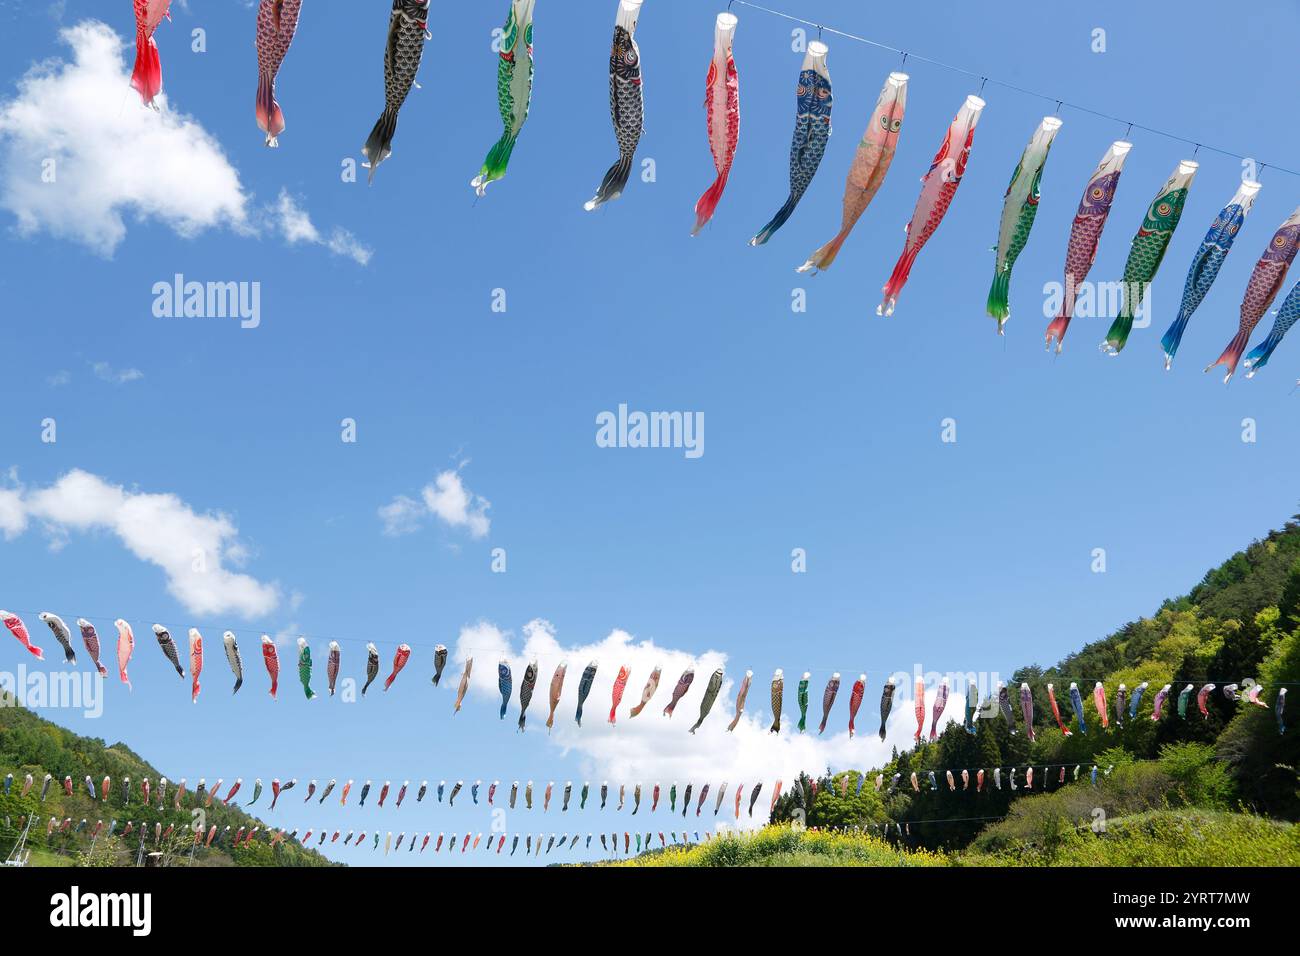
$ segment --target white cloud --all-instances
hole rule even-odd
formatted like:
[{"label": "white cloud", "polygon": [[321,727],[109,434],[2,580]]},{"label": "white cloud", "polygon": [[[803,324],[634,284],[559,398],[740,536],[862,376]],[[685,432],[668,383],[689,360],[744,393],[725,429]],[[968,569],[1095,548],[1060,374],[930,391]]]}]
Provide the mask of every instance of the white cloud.
[{"label": "white cloud", "polygon": [[230,517],[218,512],[199,513],[176,495],[133,491],[76,468],[48,487],[27,489],[19,485],[0,490],[0,529],[8,539],[21,534],[32,520],[40,522],[58,549],[71,533],[112,533],[133,556],[159,567],[166,575],[168,591],[194,614],[233,612],[248,617],[266,614],[279,605],[279,588],[229,568],[241,566],[249,556]]},{"label": "white cloud", "polygon": [[[267,226],[219,143],[196,119],[170,107],[166,93],[158,98],[159,111],[145,109],[129,85],[129,60],[122,37],[101,21],[85,20],[59,34],[72,51],[72,60],[51,59],[33,66],[18,83],[14,97],[0,101],[0,206],[14,214],[21,235],[45,233],[85,245],[102,256],[111,256],[127,235],[128,221],[157,222],[188,238],[211,229],[228,228],[243,236],[255,236]],[[288,223],[278,211],[288,197],[282,192],[280,204],[271,208],[270,230],[292,244],[307,242],[366,265],[372,253],[342,227],[323,236],[290,198],[296,217]]]},{"label": "white cloud", "polygon": [[70,384],[72,378],[71,373],[67,370],[59,370],[48,377],[46,381],[50,387],[61,387]]},{"label": "white cloud", "polygon": [[348,230],[337,226],[327,237],[322,235],[312,221],[308,212],[283,188],[272,211],[274,221],[282,236],[291,245],[301,243],[323,246],[335,254],[349,258],[363,266],[368,264],[372,256],[372,250],[364,245]]},{"label": "white cloud", "polygon": [[142,379],[144,375],[141,371],[135,368],[116,369],[106,362],[101,361],[91,363],[91,367],[96,377],[106,382],[119,385]]},{"label": "white cloud", "polygon": [[490,530],[490,519],[487,514],[490,502],[469,490],[464,484],[458,470],[448,470],[439,473],[433,482],[423,487],[418,501],[405,495],[398,495],[388,504],[378,509],[385,533],[393,536],[411,533],[419,529],[427,517],[436,517],[452,528],[463,528],[474,538],[484,538]]},{"label": "white cloud", "polygon": [[[696,654],[668,648],[615,629],[597,643],[562,646],[549,622],[536,619],[524,626],[520,639],[485,621],[462,629],[449,671],[453,690],[466,657],[475,657],[470,690],[499,708],[497,665],[502,658],[510,662],[514,681],[507,721],[518,721],[518,686],[528,662],[539,661],[537,686],[528,712],[527,731],[565,754],[577,756],[581,779],[627,785],[643,784],[643,800],[648,787],[710,783],[713,801],[721,782],[728,781],[728,804],[734,805],[734,788],[743,783],[747,797],[756,782],[764,785],[752,822],[742,809],[741,824],[764,823],[774,783],[782,779],[787,787],[800,772],[869,768],[886,764],[894,747],[911,748],[915,729],[912,680],[906,673],[893,678],[898,685],[883,741],[877,736],[882,674],[869,680],[852,739],[847,732],[848,699],[857,674],[842,674],[841,687],[824,736],[815,732],[821,716],[821,693],[829,674],[820,674],[810,690],[809,731],[798,734],[796,690],[801,673],[786,671],[781,734],[771,735],[770,672],[754,672],[743,718],[732,733],[726,729],[734,715],[735,695],[745,667],[728,664],[728,655],[715,649]],[[691,734],[709,676],[720,666],[726,674],[719,697],[698,732]],[[551,678],[560,661],[567,661],[566,677],[552,732],[545,730]],[[574,718],[581,673],[593,659],[599,666],[580,728]],[[682,672],[693,666],[696,678],[670,718],[662,713]],[[628,717],[655,666],[662,668],[658,688],[645,710],[634,718]],[[613,726],[608,721],[614,679],[622,666],[629,667],[630,676]],[[952,693],[940,722],[963,719],[963,696]],[[927,689],[926,722],[928,733],[935,688]]]}]

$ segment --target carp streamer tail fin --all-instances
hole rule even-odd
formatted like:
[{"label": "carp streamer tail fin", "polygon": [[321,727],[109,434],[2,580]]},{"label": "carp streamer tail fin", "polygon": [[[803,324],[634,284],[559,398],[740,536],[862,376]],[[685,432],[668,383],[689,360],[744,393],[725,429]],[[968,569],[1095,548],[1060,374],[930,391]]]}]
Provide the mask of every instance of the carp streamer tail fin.
[{"label": "carp streamer tail fin", "polygon": [[370,169],[368,181],[372,182],[377,167],[391,155],[391,145],[396,130],[398,114],[395,110],[385,109],[373,128],[362,150],[367,161],[364,165]]},{"label": "carp streamer tail fin", "polygon": [[816,250],[803,265],[796,270],[800,273],[814,270],[826,270],[833,264],[849,233],[841,230],[833,239]]},{"label": "carp streamer tail fin", "polygon": [[612,166],[606,174],[595,196],[585,204],[585,210],[591,211],[606,203],[616,199],[623,193],[630,177],[633,155],[620,155],[619,160]]},{"label": "carp streamer tail fin", "polygon": [[698,234],[713,216],[719,204],[728,181],[729,170],[719,174],[715,181],[698,200],[695,207],[696,222],[691,234],[693,236]]},{"label": "carp streamer tail fin", "polygon": [[998,330],[1001,335],[1003,331],[1003,324],[1009,316],[1009,287],[1011,272],[1007,270],[996,270],[988,297],[986,310],[988,315],[998,320],[999,325]]},{"label": "carp streamer tail fin", "polygon": [[767,243],[772,236],[778,230],[787,222],[793,213],[798,203],[799,197],[791,193],[785,203],[777,212],[768,224],[763,227],[750,241],[750,246],[758,246]]},{"label": "carp streamer tail fin", "polygon": [[1227,372],[1224,378],[1225,383],[1231,378],[1244,351],[1249,339],[1250,330],[1239,330],[1217,360],[1205,369],[1207,372],[1219,365],[1227,367]]},{"label": "carp streamer tail fin", "polygon": [[920,244],[905,249],[900,256],[890,277],[883,289],[884,298],[881,305],[877,309],[877,314],[884,316],[892,315],[898,296],[908,280],[910,271],[921,249]]},{"label": "carp streamer tail fin", "polygon": [[143,103],[148,106],[153,106],[153,100],[160,93],[162,86],[162,77],[161,64],[158,49],[153,38],[149,37],[143,44],[137,40],[137,53],[131,79],[131,85],[140,95]]},{"label": "carp streamer tail fin", "polygon": [[264,71],[259,77],[256,99],[256,115],[258,127],[266,133],[266,145],[273,148],[278,146],[277,136],[286,129],[282,111],[274,96],[273,78]]},{"label": "carp streamer tail fin", "polygon": [[507,131],[501,137],[489,150],[479,174],[470,184],[479,196],[484,196],[488,185],[504,177],[518,137]]}]

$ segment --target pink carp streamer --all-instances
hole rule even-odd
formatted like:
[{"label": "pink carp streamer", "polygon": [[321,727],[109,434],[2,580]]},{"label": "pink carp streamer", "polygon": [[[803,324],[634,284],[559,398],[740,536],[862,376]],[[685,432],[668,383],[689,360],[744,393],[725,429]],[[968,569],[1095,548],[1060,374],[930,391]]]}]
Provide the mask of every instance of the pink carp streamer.
[{"label": "pink carp streamer", "polygon": [[963,177],[974,135],[985,101],[978,96],[969,95],[946,132],[946,136],[922,182],[923,186],[911,220],[907,227],[904,247],[889,279],[883,288],[884,298],[877,310],[877,315],[892,316],[898,298],[907,281],[912,267],[921,250],[935,232],[945,216]]},{"label": "pink carp streamer", "polygon": [[1202,717],[1208,719],[1209,713],[1207,706],[1208,697],[1216,688],[1215,683],[1207,683],[1198,691],[1197,698],[1197,703],[1198,709]]},{"label": "pink carp streamer", "polygon": [[555,713],[562,695],[562,690],[567,669],[567,661],[562,661],[554,671],[549,690],[549,711],[546,726],[549,732],[553,726]]},{"label": "pink carp streamer", "polygon": [[1103,729],[1107,729],[1109,726],[1108,710],[1104,686],[1101,681],[1095,682],[1094,693],[1094,702],[1097,709],[1100,722]]},{"label": "pink carp streamer", "polygon": [[82,636],[86,649],[100,676],[106,677],[108,673],[106,668],[100,661],[100,642],[93,624],[83,618],[78,618],[77,624]]},{"label": "pink carp streamer", "polygon": [[917,722],[917,728],[914,735],[914,740],[919,742],[923,733],[925,720],[924,681],[918,677],[915,683],[915,693],[914,710]]},{"label": "pink carp streamer", "polygon": [[849,170],[842,205],[842,219],[840,231],[831,241],[817,249],[797,271],[804,272],[829,269],[856,223],[866,211],[882,184],[894,158],[905,110],[908,76],[900,72],[890,73],[882,90]]},{"label": "pink carp streamer", "polygon": [[278,146],[278,136],[285,128],[283,113],[275,97],[275,78],[292,42],[298,22],[302,0],[261,0],[256,20],[255,44],[258,60],[258,84],[255,103],[257,125],[266,135],[265,145],[273,148]]},{"label": "pink carp streamer", "polygon": [[851,691],[849,706],[849,716],[848,729],[850,738],[854,736],[855,726],[855,719],[864,697],[866,679],[864,674],[860,674]]},{"label": "pink carp streamer", "polygon": [[277,695],[279,670],[280,670],[278,654],[274,641],[267,635],[262,635],[261,641],[263,658],[266,669],[271,680],[270,695],[275,700]]},{"label": "pink carp streamer", "polygon": [[613,685],[612,692],[612,704],[609,716],[609,723],[616,724],[616,712],[623,696],[626,685],[630,675],[628,668],[625,666],[620,668]]},{"label": "pink carp streamer", "polygon": [[635,717],[641,713],[657,690],[661,675],[661,669],[656,666],[652,671],[643,690],[640,702],[632,708],[629,713],[629,717]]},{"label": "pink carp streamer", "polygon": [[203,665],[203,642],[200,632],[194,628],[190,628],[188,633],[189,661],[191,680],[192,703],[196,703],[200,692],[200,677]]},{"label": "pink carp streamer", "polygon": [[[15,638],[23,645],[25,649],[39,660],[44,660],[43,652],[41,648],[33,644],[25,624],[18,616],[7,611],[0,611],[0,619]],[[97,651],[93,651],[92,656],[97,658]]]},{"label": "pink carp streamer", "polygon": [[128,665],[134,649],[134,635],[130,626],[125,620],[118,618],[114,623],[118,632],[117,653],[117,659],[119,670],[119,677],[122,683],[127,684],[128,690],[132,689],[127,670]]},{"label": "pink carp streamer", "polygon": [[726,11],[716,18],[714,52],[707,75],[705,105],[709,143],[717,176],[715,181],[695,204],[696,221],[691,235],[697,235],[714,215],[728,181],[739,139],[739,81],[732,48],[738,17]]},{"label": "pink carp streamer", "polygon": [[395,653],[391,672],[386,679],[383,688],[385,692],[389,689],[398,675],[405,666],[411,654],[411,647],[404,643],[399,645]]},{"label": "pink carp streamer", "polygon": [[727,727],[728,732],[734,731],[742,716],[747,696],[752,680],[752,670],[747,670],[742,680],[736,696],[736,701],[735,714],[732,720]]}]

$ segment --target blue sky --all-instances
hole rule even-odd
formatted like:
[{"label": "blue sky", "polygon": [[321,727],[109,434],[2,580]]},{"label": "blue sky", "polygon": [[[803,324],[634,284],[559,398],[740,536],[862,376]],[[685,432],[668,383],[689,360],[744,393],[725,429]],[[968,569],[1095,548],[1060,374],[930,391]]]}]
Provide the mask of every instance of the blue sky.
[{"label": "blue sky", "polygon": [[[777,7],[1049,94],[1049,102],[991,84],[962,189],[938,234],[923,251],[893,319],[875,316],[921,177],[957,107],[980,82],[914,60],[899,152],[884,186],[829,273],[797,276],[793,269],[838,226],[845,170],[885,76],[900,57],[829,36],[835,131],[820,173],[790,223],[759,250],[745,242],[783,201],[799,54],[791,52],[791,24],[738,6],[742,143],[714,223],[692,241],[693,203],[713,178],[701,104],[715,15],[722,8],[687,0],[647,0],[637,31],[645,70],[646,138],[658,177],[594,214],[581,208],[616,155],[609,119],[606,61],[616,2],[540,0],[534,107],[505,179],[477,201],[468,185],[499,131],[491,35],[507,3],[475,4],[479,13],[439,4],[393,152],[371,186],[340,181],[382,107],[382,53],[389,5],[308,3],[277,85],[287,122],[280,149],[267,151],[253,117],[253,11],[238,0],[189,0],[158,30],[168,117],[185,113],[213,143],[204,147],[193,130],[157,141],[225,159],[235,185],[208,170],[142,148],[111,176],[60,117],[42,119],[83,162],[77,188],[101,199],[131,179],[122,235],[110,250],[87,239],[95,213],[43,195],[24,207],[41,162],[33,136],[0,124],[4,154],[0,289],[9,319],[1,467],[12,468],[5,486],[27,517],[0,542],[0,602],[38,630],[35,611],[87,616],[109,635],[119,614],[135,624],[134,692],[106,686],[105,714],[96,720],[52,710],[49,716],[82,732],[123,741],[178,777],[588,780],[625,770],[648,785],[727,762],[731,686],[697,739],[653,707],[622,743],[599,725],[620,660],[606,657],[591,701],[594,747],[571,731],[547,743],[540,726],[554,657],[544,657],[529,732],[514,734],[493,709],[495,627],[518,649],[535,618],[554,627],[554,641],[571,651],[564,709],[589,655],[615,628],[654,645],[628,658],[675,661],[714,651],[681,708],[692,716],[713,661],[755,670],[749,710],[766,710],[767,683],[775,666],[787,672],[787,717],[799,672],[813,671],[814,698],[831,670],[872,673],[860,722],[873,726],[883,673],[924,669],[1007,673],[1028,662],[1044,664],[1185,592],[1207,569],[1296,510],[1293,492],[1276,480],[1298,464],[1294,417],[1300,343],[1282,344],[1267,370],[1227,386],[1202,371],[1235,331],[1241,290],[1272,232],[1300,197],[1296,178],[1265,169],[1265,185],[1171,372],[1163,371],[1158,339],[1176,311],[1186,265],[1240,177],[1240,163],[1204,149],[1182,222],[1152,294],[1153,326],[1136,331],[1119,358],[1103,356],[1099,319],[1076,319],[1059,358],[1043,352],[1043,284],[1060,280],[1069,223],[1094,165],[1125,126],[1067,109],[1043,179],[1042,206],[1027,250],[1015,267],[1011,317],[1003,340],[983,313],[1005,182],[1037,123],[1058,97],[1285,166],[1298,147],[1277,95],[1298,11],[1281,1],[1240,8],[1184,3],[1173,16],[1148,5],[1098,2],[1045,15],[1027,2],[875,6],[816,0]],[[75,468],[110,486],[177,497],[169,516],[222,512],[223,567],[267,589],[257,600],[229,598],[237,581],[182,598],[159,561],[140,559],[152,518],[84,526],[39,495]],[[0,3],[0,100],[24,96],[18,84],[36,61],[73,56],[58,31],[100,17],[129,43],[130,5]],[[310,637],[322,686],[326,642],[338,637],[347,674],[360,675],[366,641],[414,646],[412,662],[385,698],[306,704],[292,679],[292,636]],[[1093,277],[1118,280],[1132,235],[1158,188],[1191,147],[1137,130]],[[680,450],[596,447],[596,415],[624,404],[705,413],[706,449],[689,461]],[[261,282],[261,323],[155,318],[151,287],[177,273],[203,281]],[[488,831],[484,809],[277,811],[275,824],[320,829]],[[387,535],[378,510],[451,471],[488,527],[428,515],[418,531]],[[196,707],[151,641],[148,625],[199,625],[209,645],[203,695]],[[757,730],[737,774],[793,762],[869,763],[880,752],[861,739],[769,753]],[[432,644],[455,645],[465,627],[484,684],[454,721],[449,717],[459,665],[448,665],[450,688],[430,689]],[[622,831],[629,822],[595,814],[510,817],[510,832]],[[261,631],[288,637],[280,702],[265,695],[256,647]],[[94,135],[154,120],[123,84]],[[231,700],[220,633],[241,635],[247,686]],[[287,242],[281,195],[313,222],[313,238]],[[203,212],[213,175],[235,199]],[[15,642],[0,645],[0,668],[14,669],[25,655]],[[178,236],[176,218],[211,213],[213,222]],[[632,671],[623,711],[639,697],[646,669]],[[791,549],[807,550],[807,573],[791,573]],[[206,30],[206,53],[190,53],[190,30]],[[665,662],[660,708],[680,670]],[[1105,548],[1108,572],[1091,573],[1092,549]],[[940,442],[941,420],[958,423],[956,444]],[[791,313],[793,288],[806,288],[809,309]],[[492,573],[492,548],[505,548],[507,573]],[[41,442],[42,419],[57,420],[57,442]],[[1242,419],[1255,419],[1258,441],[1242,442]],[[343,418],[355,419],[356,443],[339,438]],[[1106,30],[1106,53],[1091,52],[1094,29]],[[493,289],[506,291],[505,313],[491,311]]]}]

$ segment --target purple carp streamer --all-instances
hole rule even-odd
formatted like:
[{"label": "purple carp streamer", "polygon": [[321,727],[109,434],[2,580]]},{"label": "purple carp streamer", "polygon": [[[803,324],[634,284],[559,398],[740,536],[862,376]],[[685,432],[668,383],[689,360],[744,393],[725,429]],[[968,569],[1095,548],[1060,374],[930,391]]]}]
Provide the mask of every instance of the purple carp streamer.
[{"label": "purple carp streamer", "polygon": [[1275,703],[1275,716],[1278,727],[1279,734],[1285,734],[1286,729],[1285,720],[1285,704],[1287,691],[1286,687],[1279,690]]},{"label": "purple carp streamer", "polygon": [[789,194],[784,204],[767,224],[750,241],[751,247],[765,244],[789,219],[808,188],[820,165],[831,135],[831,117],[833,102],[830,74],[826,62],[828,47],[819,40],[808,44],[797,83],[796,98],[796,121],[789,156]]},{"label": "purple carp streamer", "polygon": [[427,28],[429,0],[394,0],[388,28],[384,60],[385,92],[385,107],[362,149],[366,161],[362,164],[370,170],[368,179],[372,183],[376,168],[392,154],[391,146],[396,130],[399,111],[414,84],[422,55],[424,42],[430,37]]},{"label": "purple carp streamer", "polygon": [[932,708],[932,722],[929,737],[930,741],[936,741],[939,722],[947,705],[949,694],[949,680],[945,677],[937,690],[935,699]]},{"label": "purple carp streamer", "polygon": [[776,668],[771,684],[770,699],[773,715],[773,721],[769,729],[770,733],[779,734],[782,711],[784,679],[782,669]]},{"label": "purple carp streamer", "polygon": [[549,691],[549,711],[546,726],[549,732],[553,726],[555,713],[561,698],[564,680],[567,669],[567,661],[562,661],[556,668],[553,674]]},{"label": "purple carp streamer", "polygon": [[699,717],[695,723],[690,729],[690,733],[694,734],[701,725],[711,710],[719,694],[724,677],[724,672],[722,668],[717,668],[711,675],[707,684],[701,701]]},{"label": "purple carp streamer", "polygon": [[736,696],[735,714],[732,720],[727,727],[728,732],[734,731],[742,716],[748,692],[751,684],[753,670],[747,670],[742,680]]},{"label": "purple carp streamer", "polygon": [[1028,683],[1022,682],[1020,689],[1020,701],[1026,728],[1026,734],[1031,743],[1037,739],[1034,728],[1034,710],[1033,697]]},{"label": "purple carp streamer", "polygon": [[857,222],[866,211],[883,183],[894,157],[905,110],[908,75],[900,72],[889,73],[848,172],[842,205],[842,219],[839,233],[829,242],[817,249],[797,271],[825,270],[830,268]]},{"label": "purple carp streamer", "polygon": [[707,75],[705,104],[708,138],[716,174],[715,181],[698,200],[695,207],[696,221],[691,235],[697,235],[713,216],[725,190],[738,144],[740,119],[739,84],[733,53],[733,44],[738,18],[730,12],[722,12],[716,18],[714,50]]},{"label": "purple carp streamer", "polygon": [[83,642],[92,661],[101,677],[106,677],[108,673],[106,668],[100,661],[100,642],[96,631],[93,625],[83,618],[78,618],[77,624],[82,636]]},{"label": "purple carp streamer", "polygon": [[694,679],[694,672],[693,667],[687,667],[679,679],[672,693],[670,701],[663,710],[663,715],[671,717],[678,703],[689,689]]},{"label": "purple carp streamer", "polygon": [[258,84],[255,105],[255,112],[258,126],[266,135],[265,146],[274,148],[278,146],[278,135],[286,129],[283,113],[275,97],[275,78],[293,40],[299,17],[302,0],[261,0],[256,21],[255,43],[258,60]]},{"label": "purple carp streamer", "polygon": [[629,717],[633,718],[639,715],[647,705],[657,690],[661,674],[661,669],[656,665],[647,681],[641,696],[640,702],[631,708],[629,712]]},{"label": "purple carp streamer", "polygon": [[621,196],[628,182],[637,147],[644,130],[644,104],[640,52],[634,37],[643,0],[620,0],[610,56],[610,98],[611,118],[619,151],[619,159],[607,172],[594,197],[585,204],[584,209],[591,211]]},{"label": "purple carp streamer", "polygon": [[616,712],[623,696],[630,673],[626,666],[621,666],[612,687],[611,706],[608,722],[612,724],[616,724]]},{"label": "purple carp streamer", "polygon": [[518,720],[518,729],[522,732],[525,728],[526,712],[533,695],[538,673],[538,666],[536,661],[532,661],[527,666],[520,687],[520,712]]},{"label": "purple carp streamer", "polygon": [[890,277],[883,288],[883,300],[877,311],[877,315],[892,316],[899,296],[909,277],[911,269],[921,250],[936,231],[946,214],[963,177],[974,135],[985,101],[973,94],[966,99],[948,129],[945,137],[928,171],[922,179],[922,188],[912,218],[907,227],[904,247]]},{"label": "purple carp streamer", "polygon": [[1121,140],[1112,143],[1088,181],[1072,225],[1067,247],[1062,302],[1059,313],[1046,330],[1046,346],[1049,350],[1055,340],[1057,354],[1062,350],[1064,336],[1073,315],[1079,287],[1084,283],[1096,257],[1101,237],[1113,202],[1123,166],[1132,144]]},{"label": "purple carp streamer", "polygon": [[1286,274],[1300,247],[1300,208],[1297,208],[1275,233],[1265,251],[1254,267],[1241,304],[1239,329],[1218,359],[1206,368],[1207,372],[1219,365],[1226,366],[1225,383],[1230,379],[1254,329],[1283,287]]},{"label": "purple carp streamer", "polygon": [[840,686],[840,674],[835,671],[824,690],[823,699],[823,712],[819,727],[819,735],[824,733],[828,719]]}]

